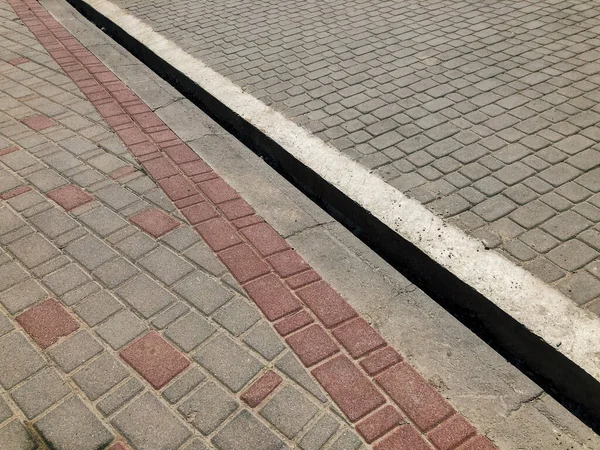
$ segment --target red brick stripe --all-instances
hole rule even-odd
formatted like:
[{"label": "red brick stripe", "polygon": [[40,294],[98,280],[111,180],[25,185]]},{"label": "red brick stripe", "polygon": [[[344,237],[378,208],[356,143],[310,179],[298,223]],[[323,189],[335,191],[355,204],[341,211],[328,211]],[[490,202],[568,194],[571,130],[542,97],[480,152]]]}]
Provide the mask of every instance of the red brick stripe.
[{"label": "red brick stripe", "polygon": [[258,405],[277,388],[282,381],[282,378],[278,374],[271,370],[270,370],[255,382],[241,395],[241,399],[252,408],[256,407]]},{"label": "red brick stripe", "polygon": [[[442,446],[462,442],[462,449],[495,448],[488,439],[480,435],[462,441],[471,428],[426,380],[409,366],[357,312],[302,259],[239,195],[182,141],[126,86],[61,26],[35,0],[8,0],[12,7],[54,58],[88,98],[135,156],[195,228],[270,320],[307,367],[314,366],[312,373],[351,421],[363,420],[357,427],[365,438],[376,439],[375,448],[379,450],[431,448],[428,442]],[[391,411],[389,402],[396,403],[412,423],[401,424]],[[453,424],[462,430],[452,436]],[[126,351],[124,357],[134,360]]]}]

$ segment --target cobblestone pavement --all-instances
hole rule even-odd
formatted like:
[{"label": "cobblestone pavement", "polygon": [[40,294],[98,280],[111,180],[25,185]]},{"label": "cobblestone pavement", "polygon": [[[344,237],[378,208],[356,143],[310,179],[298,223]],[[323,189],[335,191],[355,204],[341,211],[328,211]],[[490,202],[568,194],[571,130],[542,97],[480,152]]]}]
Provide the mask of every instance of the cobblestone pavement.
[{"label": "cobblestone pavement", "polygon": [[600,63],[600,4],[581,0],[557,1],[379,1],[369,0],[312,2],[290,1],[117,0],[113,1],[261,100],[292,119],[410,196],[566,294],[576,302],[600,315],[600,127]]},{"label": "cobblestone pavement", "polygon": [[372,442],[375,449],[492,449],[497,447],[481,435],[306,263],[252,208],[173,133],[144,103],[33,0],[0,1],[0,375],[0,449],[5,450],[48,448],[59,450],[119,450],[220,449],[251,450],[291,448],[344,450],[364,448]]}]

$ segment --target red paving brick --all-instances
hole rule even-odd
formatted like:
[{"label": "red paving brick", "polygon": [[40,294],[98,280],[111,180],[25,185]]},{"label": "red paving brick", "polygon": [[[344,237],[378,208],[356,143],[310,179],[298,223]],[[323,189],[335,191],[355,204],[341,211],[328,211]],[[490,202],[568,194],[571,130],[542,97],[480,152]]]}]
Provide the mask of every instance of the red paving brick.
[{"label": "red paving brick", "polygon": [[20,150],[18,147],[10,147],[0,150],[0,157],[14,152]]},{"label": "red paving brick", "polygon": [[136,168],[129,166],[125,166],[127,167],[122,167],[116,170],[110,174],[111,178],[116,180],[132,174],[136,172]]},{"label": "red paving brick", "polygon": [[432,446],[428,445],[421,435],[413,426],[407,424],[402,426],[374,446],[374,450],[431,450]]},{"label": "red paving brick", "polygon": [[75,185],[66,185],[47,193],[47,196],[66,210],[69,211],[93,200],[93,197]]},{"label": "red paving brick", "polygon": [[274,325],[276,329],[280,335],[285,336],[306,326],[314,322],[314,318],[306,311],[303,310],[296,313],[286,317],[282,319]]},{"label": "red paving brick", "polygon": [[211,180],[200,183],[200,188],[204,193],[213,203],[217,204],[232,200],[238,198],[239,196],[236,191],[227,184],[224,180],[219,178]]},{"label": "red paving brick", "polygon": [[39,115],[32,116],[21,120],[21,122],[36,131],[39,131],[55,126],[55,122],[51,119],[43,115],[39,114]]},{"label": "red paving brick", "polygon": [[471,439],[457,448],[456,450],[499,450],[494,444],[492,444],[490,440],[483,436],[479,435]]},{"label": "red paving brick", "polygon": [[286,283],[293,289],[297,289],[303,287],[320,280],[321,278],[315,270],[309,270],[290,277],[286,279]]},{"label": "red paving brick", "polygon": [[183,209],[181,211],[191,225],[196,225],[207,220],[219,217],[219,215],[215,208],[208,202],[204,201],[206,202],[199,203]]},{"label": "red paving brick", "polygon": [[301,303],[279,279],[273,274],[268,275],[247,283],[244,287],[249,295],[269,320],[273,321],[298,310],[302,308]]},{"label": "red paving brick", "polygon": [[270,370],[255,382],[242,394],[241,399],[252,408],[259,404],[272,392],[277,388],[282,381],[282,378],[278,374],[271,370]]},{"label": "red paving brick", "polygon": [[228,222],[221,218],[217,218],[202,223],[196,226],[196,229],[208,244],[215,252],[219,252],[223,250],[243,242],[242,240],[236,231]]},{"label": "red paving brick", "polygon": [[302,300],[315,314],[324,324],[327,328],[331,328],[357,315],[356,311],[330,286],[324,282],[319,282],[298,290],[297,293]]},{"label": "red paving brick", "polygon": [[127,446],[121,442],[117,442],[115,443],[106,450],[130,450],[130,447]]},{"label": "red paving brick", "polygon": [[333,334],[338,341],[345,347],[352,357],[357,358],[361,357],[373,351],[386,345],[384,340],[363,318],[355,318],[333,330]]},{"label": "red paving brick", "polygon": [[220,252],[219,256],[234,277],[239,283],[243,284],[269,272],[269,268],[247,244],[242,244]]},{"label": "red paving brick", "polygon": [[242,233],[258,251],[263,256],[268,256],[287,249],[290,247],[287,243],[271,226],[264,222],[258,224],[247,227],[242,230]]},{"label": "red paving brick", "polygon": [[202,174],[209,172],[212,170],[209,165],[199,159],[189,162],[180,164],[179,167],[186,175],[191,176]]},{"label": "red paving brick", "polygon": [[[184,163],[188,163],[194,161],[199,160],[199,157],[188,147],[184,143],[166,148],[164,148],[164,151],[174,162],[179,164]],[[151,135],[154,137],[155,134]]]},{"label": "red paving brick", "polygon": [[15,318],[17,321],[38,345],[44,349],[57,342],[59,338],[70,335],[79,328],[79,323],[68,312],[63,306],[54,299],[48,299],[30,308]]},{"label": "red paving brick", "polygon": [[397,363],[402,362],[402,356],[394,349],[390,347],[386,347],[363,359],[360,364],[367,373],[372,376],[377,374]]},{"label": "red paving brick", "polygon": [[376,380],[387,394],[394,400],[406,415],[423,431],[428,431],[455,412],[447,401],[419,374],[406,363],[402,363],[388,369],[377,376]]},{"label": "red paving brick", "polygon": [[356,425],[356,428],[366,441],[367,443],[371,443],[384,435],[395,427],[403,422],[403,417],[392,405],[386,405],[364,419]]},{"label": "red paving brick", "polygon": [[197,193],[197,189],[194,186],[188,179],[181,175],[176,175],[171,177],[160,180],[158,180],[158,183],[165,192],[168,197],[173,201],[188,197],[192,195]]},{"label": "red paving brick", "polygon": [[327,334],[320,325],[315,324],[296,332],[285,340],[306,367],[310,367],[323,360],[339,352],[339,347]]},{"label": "red paving brick", "polygon": [[190,363],[186,357],[164,339],[161,335],[154,331],[152,331],[131,344],[120,352],[120,356],[151,384],[155,389],[159,389],[184,370]]},{"label": "red paving brick", "polygon": [[143,165],[146,170],[150,176],[156,180],[160,180],[166,178],[179,174],[179,172],[175,166],[165,157],[161,157],[144,162]]},{"label": "red paving brick", "polygon": [[156,238],[161,236],[179,226],[180,222],[168,215],[162,211],[155,208],[151,208],[142,211],[129,218],[129,220],[149,234]]},{"label": "red paving brick", "polygon": [[357,421],[385,403],[385,399],[382,394],[378,391],[373,382],[366,377],[353,362],[344,355],[340,355],[316,368],[312,372],[319,382],[329,394],[337,405],[352,422]]},{"label": "red paving brick", "polygon": [[30,61],[27,59],[22,57],[18,57],[20,58],[14,58],[10,60],[6,61],[10,64],[13,65],[19,65]]},{"label": "red paving brick", "polygon": [[267,261],[280,276],[285,278],[308,269],[311,267],[300,257],[296,251],[292,250],[287,250],[267,258]]},{"label": "red paving brick", "polygon": [[244,200],[240,198],[219,204],[219,210],[222,211],[225,217],[230,220],[234,220],[251,215],[255,213],[254,209]]},{"label": "red paving brick", "polygon": [[429,440],[440,450],[449,450],[454,448],[472,436],[476,434],[476,429],[461,416],[456,414],[443,422],[427,434]]},{"label": "red paving brick", "polygon": [[17,196],[30,191],[32,187],[26,186],[21,186],[19,187],[11,190],[4,193],[0,194],[0,198],[4,200],[8,200],[9,199]]}]

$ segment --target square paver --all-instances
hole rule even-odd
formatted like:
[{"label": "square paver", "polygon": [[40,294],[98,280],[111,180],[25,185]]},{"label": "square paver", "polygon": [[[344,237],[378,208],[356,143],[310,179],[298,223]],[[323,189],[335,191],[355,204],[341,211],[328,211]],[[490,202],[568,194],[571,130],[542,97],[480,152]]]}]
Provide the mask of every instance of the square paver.
[{"label": "square paver", "polygon": [[135,260],[149,252],[159,245],[158,243],[143,233],[140,232],[128,237],[116,244],[116,247],[127,256]]},{"label": "square paver", "polygon": [[97,450],[107,445],[113,440],[113,436],[100,421],[77,396],[72,396],[56,408],[52,410],[35,423],[35,427],[43,438],[54,448],[64,450]]},{"label": "square paver", "polygon": [[33,450],[37,448],[37,444],[34,440],[29,432],[20,421],[16,419],[9,422],[0,428],[0,447],[4,450]]},{"label": "square paver", "polygon": [[0,338],[0,361],[2,361],[2,370],[0,370],[0,383],[5,389],[9,389],[30,376],[45,366],[45,361],[39,353],[25,338],[21,333],[10,333]]},{"label": "square paver", "polygon": [[64,371],[68,373],[81,365],[103,350],[102,346],[86,331],[81,331],[60,343],[49,351],[50,356],[55,360],[59,367]]},{"label": "square paver", "polygon": [[59,401],[71,392],[69,388],[61,378],[56,370],[51,368],[46,368],[27,381],[18,388],[12,391],[11,395],[13,399],[30,420],[34,418]]},{"label": "square paver", "polygon": [[159,389],[184,370],[191,362],[179,351],[170,344],[157,332],[154,331],[149,333],[126,348],[120,353],[121,357],[145,378],[154,388]]},{"label": "square paver", "polygon": [[211,336],[215,331],[214,325],[212,325],[198,313],[192,312],[170,326],[165,331],[165,335],[170,339],[184,351],[187,352],[191,351]]},{"label": "square paver", "polygon": [[239,392],[262,368],[262,364],[251,354],[249,350],[245,349],[225,335],[219,335],[204,346],[195,354],[194,359],[234,392]]},{"label": "square paver", "polygon": [[260,414],[286,436],[292,438],[297,435],[319,410],[315,404],[305,395],[290,386],[284,386],[266,403],[260,411]]},{"label": "square paver", "polygon": [[40,286],[38,282],[33,279],[29,279],[7,290],[0,295],[0,303],[12,314],[14,314],[49,296],[47,292]]},{"label": "square paver", "polygon": [[75,264],[70,264],[50,274],[43,278],[43,282],[49,287],[52,292],[58,296],[61,296],[70,291],[90,281],[89,276]]},{"label": "square paver", "polygon": [[107,392],[127,377],[129,373],[122,364],[113,356],[106,352],[101,355],[72,375],[72,378],[89,399],[93,401]]},{"label": "square paver", "polygon": [[121,311],[110,318],[99,327],[97,329],[98,335],[108,343],[112,348],[116,350],[121,348],[142,334],[148,327],[134,314],[130,311]]},{"label": "square paver", "polygon": [[176,450],[188,439],[191,433],[183,424],[181,420],[177,417],[162,404],[150,393],[145,393],[115,416],[113,423],[135,448],[147,450]]},{"label": "square paver", "polygon": [[104,243],[94,236],[88,235],[68,245],[65,250],[69,254],[89,270],[93,270],[110,259],[116,256],[116,252],[109,247]]},{"label": "square paver", "polygon": [[101,322],[123,308],[123,305],[109,293],[103,290],[89,296],[79,303],[73,308],[78,315],[80,317],[90,326],[94,326]]},{"label": "square paver", "polygon": [[63,306],[54,299],[48,299],[30,308],[15,318],[17,321],[38,345],[44,349],[57,342],[59,338],[67,336],[75,331],[79,328],[79,324],[75,318],[69,314]]},{"label": "square paver", "polygon": [[43,233],[51,239],[52,239],[78,226],[77,222],[74,220],[66,213],[57,208],[52,208],[34,216],[29,219],[31,223]]},{"label": "square paver", "polygon": [[230,422],[216,434],[212,441],[215,446],[220,450],[254,450],[258,449],[265,450],[281,450],[287,446],[271,431],[254,417],[250,412],[243,410]]},{"label": "square paver", "polygon": [[80,216],[79,219],[91,229],[99,235],[103,237],[112,233],[127,225],[127,222],[121,218],[121,217],[105,207],[98,207],[100,208],[95,208],[89,212]]},{"label": "square paver", "polygon": [[69,211],[93,200],[93,197],[75,185],[67,185],[54,190],[47,194],[49,198],[53,200],[67,211]]},{"label": "square paver", "polygon": [[96,269],[93,273],[107,288],[114,288],[140,272],[138,268],[123,258],[117,258],[105,263]]},{"label": "square paver", "polygon": [[130,216],[130,221],[152,236],[158,238],[178,226],[180,222],[160,210],[156,208],[151,208],[140,212],[131,217]]},{"label": "square paver", "polygon": [[116,291],[116,294],[146,318],[149,318],[176,300],[177,298],[145,274],[140,274]]},{"label": "square paver", "polygon": [[255,306],[251,305],[245,300],[238,296],[233,299],[213,314],[213,319],[222,326],[234,335],[238,336],[248,329],[253,325],[262,317]]},{"label": "square paver", "polygon": [[157,278],[166,284],[171,285],[186,275],[194,270],[193,266],[166,248],[161,246],[153,252],[139,260],[139,264],[149,271]]},{"label": "square paver", "polygon": [[213,431],[231,415],[238,409],[238,403],[231,394],[225,391],[212,381],[204,384],[182,403],[178,409],[186,418],[190,422],[205,435],[209,434]]},{"label": "square paver", "polygon": [[9,244],[8,248],[26,267],[31,268],[35,267],[51,259],[60,253],[58,249],[54,246],[40,234],[36,233],[33,233]]},{"label": "square paver", "polygon": [[57,124],[53,120],[41,114],[31,116],[21,120],[21,122],[36,131],[40,131],[54,126]]},{"label": "square paver", "polygon": [[201,312],[208,316],[220,307],[230,300],[234,294],[230,291],[221,286],[221,284],[202,272],[197,272],[192,275],[176,283],[173,287],[174,291],[187,300]]}]

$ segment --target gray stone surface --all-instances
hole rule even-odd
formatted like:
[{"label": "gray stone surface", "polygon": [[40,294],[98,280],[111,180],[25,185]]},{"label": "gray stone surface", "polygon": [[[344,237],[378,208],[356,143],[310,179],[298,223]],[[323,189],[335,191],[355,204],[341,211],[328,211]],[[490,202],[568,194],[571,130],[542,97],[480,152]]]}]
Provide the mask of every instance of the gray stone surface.
[{"label": "gray stone surface", "polygon": [[0,445],[3,450],[34,450],[37,446],[31,435],[27,430],[22,423],[15,419],[0,428]]},{"label": "gray stone surface", "polygon": [[260,410],[260,414],[286,436],[293,439],[314,416],[318,412],[318,408],[307,396],[291,386],[286,386],[276,392]]},{"label": "gray stone surface", "polygon": [[29,279],[19,284],[0,294],[0,302],[10,313],[14,314],[43,299],[48,297],[48,293],[41,287],[39,283],[32,279]]},{"label": "gray stone surface", "polygon": [[20,409],[26,414],[27,418],[32,419],[42,413],[48,408],[70,393],[71,389],[65,384],[56,370],[48,368],[40,372],[17,388],[11,392],[12,399],[16,402]]},{"label": "gray stone surface", "polygon": [[70,372],[84,363],[102,351],[102,347],[97,340],[85,331],[81,331],[48,350],[50,355],[65,372]]},{"label": "gray stone surface", "polygon": [[24,337],[22,333],[14,332],[0,338],[0,361],[2,361],[2,369],[0,372],[0,383],[5,389],[9,389],[25,379],[32,375],[44,366],[45,362],[39,353]]},{"label": "gray stone surface", "polygon": [[197,272],[195,274],[180,281],[173,286],[174,291],[181,295],[200,311],[207,315],[211,314],[218,308],[224,304],[233,297],[233,293],[225,289],[216,282],[203,273]]},{"label": "gray stone surface", "polygon": [[175,403],[179,401],[207,377],[196,367],[192,367],[183,374],[179,376],[172,382],[169,385],[163,392],[163,396],[171,403]]},{"label": "gray stone surface", "polygon": [[96,450],[105,446],[112,441],[113,436],[97,417],[91,412],[77,396],[72,396],[38,420],[34,425],[42,437],[53,447],[68,450]]},{"label": "gray stone surface", "polygon": [[262,424],[247,411],[243,410],[230,422],[216,434],[212,441],[215,446],[220,450],[255,450],[259,448],[265,450],[279,450],[285,448],[285,444],[272,432],[268,428]]},{"label": "gray stone surface", "polygon": [[116,314],[103,323],[97,330],[97,333],[115,350],[119,349],[127,344],[143,333],[148,328],[139,318],[129,311],[123,311]]},{"label": "gray stone surface", "polygon": [[129,374],[128,370],[113,356],[105,352],[103,354],[73,374],[72,378],[89,399],[93,401],[100,397],[126,378]]},{"label": "gray stone surface", "polygon": [[165,331],[165,335],[184,351],[187,352],[191,351],[211,336],[215,331],[215,327],[212,325],[198,313],[192,312],[170,325]]},{"label": "gray stone surface", "polygon": [[120,297],[145,318],[151,317],[171,303],[176,300],[175,296],[169,292],[145,274],[140,274],[126,284],[117,289],[116,293]]},{"label": "gray stone surface", "polygon": [[338,429],[340,426],[339,422],[330,414],[326,414],[319,419],[313,426],[309,428],[300,441],[299,445],[302,450],[317,450],[322,448]]},{"label": "gray stone surface", "polygon": [[205,435],[209,435],[232,414],[238,409],[238,402],[227,392],[221,388],[214,382],[209,382],[204,384],[199,388],[179,406],[179,411],[183,414],[186,419]]}]

